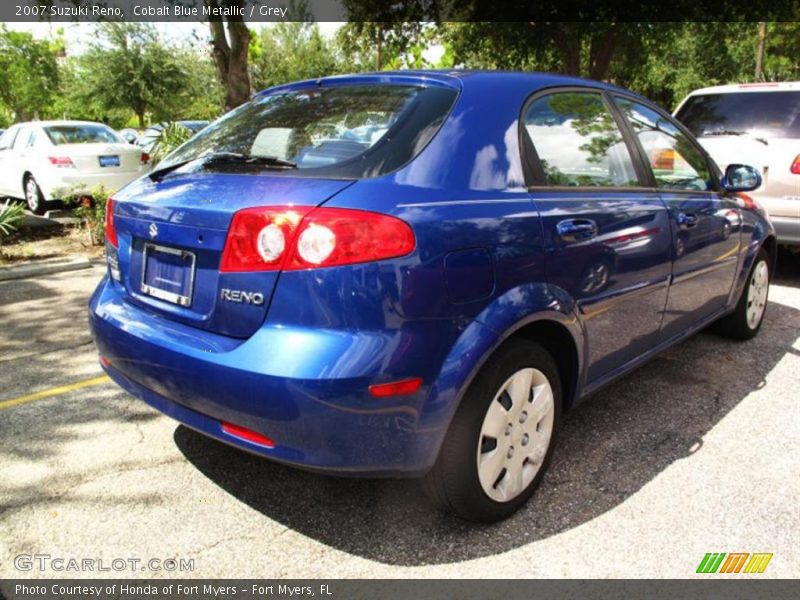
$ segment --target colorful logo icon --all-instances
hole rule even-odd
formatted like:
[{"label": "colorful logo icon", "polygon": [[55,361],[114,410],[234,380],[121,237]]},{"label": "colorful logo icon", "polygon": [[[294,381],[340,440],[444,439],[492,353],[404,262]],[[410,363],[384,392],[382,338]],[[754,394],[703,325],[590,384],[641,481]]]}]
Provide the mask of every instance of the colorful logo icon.
[{"label": "colorful logo icon", "polygon": [[707,553],[697,568],[696,572],[704,574],[740,573],[757,574],[763,573],[772,558],[773,553]]}]

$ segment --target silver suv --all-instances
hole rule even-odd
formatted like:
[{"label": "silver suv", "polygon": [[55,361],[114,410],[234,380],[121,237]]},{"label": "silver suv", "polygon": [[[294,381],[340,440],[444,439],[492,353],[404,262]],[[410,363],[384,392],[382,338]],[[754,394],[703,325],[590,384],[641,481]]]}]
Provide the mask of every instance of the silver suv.
[{"label": "silver suv", "polygon": [[762,173],[763,183],[757,190],[749,194],[766,208],[775,227],[779,243],[800,246],[800,82],[783,82],[716,86],[693,91],[681,102],[674,115],[688,127],[724,172],[727,164],[736,163],[753,165]]}]

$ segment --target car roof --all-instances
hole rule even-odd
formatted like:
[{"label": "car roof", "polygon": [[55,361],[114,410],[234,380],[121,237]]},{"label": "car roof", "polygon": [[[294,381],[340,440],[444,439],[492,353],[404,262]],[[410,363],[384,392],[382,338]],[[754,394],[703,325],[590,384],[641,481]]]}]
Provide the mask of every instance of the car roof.
[{"label": "car roof", "polygon": [[103,123],[90,121],[70,120],[47,120],[45,121],[33,121],[17,123],[13,124],[16,126],[36,126],[40,127],[57,126],[82,125],[97,125],[109,127]]},{"label": "car roof", "polygon": [[548,87],[567,86],[591,87],[630,94],[646,99],[626,89],[607,83],[579,77],[554,73],[514,71],[453,69],[429,70],[411,70],[384,71],[333,76],[290,83],[261,91],[256,96],[279,91],[305,88],[314,85],[321,86],[329,83],[339,85],[365,83],[369,82],[407,84],[424,82],[462,89],[474,86],[489,85],[500,80],[511,81],[527,86],[531,93]]},{"label": "car roof", "polygon": [[771,91],[800,91],[800,82],[795,81],[789,82],[770,82],[748,83],[733,84],[714,86],[694,90],[688,94],[688,97],[698,95],[758,92]]}]

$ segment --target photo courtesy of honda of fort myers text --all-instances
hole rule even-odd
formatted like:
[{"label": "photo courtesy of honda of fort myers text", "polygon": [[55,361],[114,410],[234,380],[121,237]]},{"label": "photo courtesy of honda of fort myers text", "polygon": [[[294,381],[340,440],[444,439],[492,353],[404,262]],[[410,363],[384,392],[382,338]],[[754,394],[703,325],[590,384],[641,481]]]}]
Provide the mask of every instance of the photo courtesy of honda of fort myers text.
[{"label": "photo courtesy of honda of fort myers text", "polygon": [[263,1],[197,0],[27,2],[0,3],[0,563],[1,598],[246,598],[571,597],[587,591],[598,597],[798,597],[800,424],[794,418],[800,374],[800,26],[798,2],[651,6],[627,2],[580,6],[416,0]]}]

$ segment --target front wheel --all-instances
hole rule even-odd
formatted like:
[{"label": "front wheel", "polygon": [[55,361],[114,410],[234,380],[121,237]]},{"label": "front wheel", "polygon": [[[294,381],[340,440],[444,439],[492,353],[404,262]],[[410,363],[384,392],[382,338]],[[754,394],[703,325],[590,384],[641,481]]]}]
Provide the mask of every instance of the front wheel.
[{"label": "front wheel", "polygon": [[442,507],[467,520],[493,522],[510,516],[530,498],[541,480],[552,454],[561,412],[561,388],[558,370],[550,354],[538,344],[525,340],[515,340],[505,345],[485,365],[468,390],[454,417],[435,465],[426,477],[426,485],[433,499]]},{"label": "front wheel", "polygon": [[763,321],[767,306],[770,274],[769,261],[766,251],[762,248],[758,253],[748,276],[747,283],[734,312],[718,321],[713,328],[720,334],[734,339],[745,340],[752,338],[757,334]]}]

